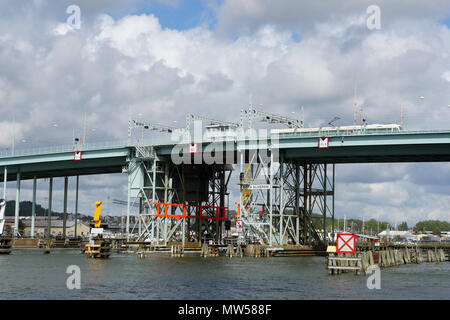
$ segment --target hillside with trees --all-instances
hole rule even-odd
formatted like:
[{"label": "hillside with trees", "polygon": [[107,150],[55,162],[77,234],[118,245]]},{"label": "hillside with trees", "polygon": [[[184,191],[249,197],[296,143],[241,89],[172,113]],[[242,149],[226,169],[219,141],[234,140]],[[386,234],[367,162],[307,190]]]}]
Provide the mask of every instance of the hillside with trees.
[{"label": "hillside with trees", "polygon": [[450,223],[446,221],[434,220],[424,220],[426,221],[421,221],[417,223],[414,227],[414,231],[420,232],[427,231],[432,231],[434,235],[438,235],[443,231],[450,231]]}]

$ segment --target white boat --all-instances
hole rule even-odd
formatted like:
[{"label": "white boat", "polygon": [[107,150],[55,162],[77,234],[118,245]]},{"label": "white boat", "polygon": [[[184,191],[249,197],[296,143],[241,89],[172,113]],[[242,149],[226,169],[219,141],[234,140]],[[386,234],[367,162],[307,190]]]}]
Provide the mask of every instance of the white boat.
[{"label": "white boat", "polygon": [[11,253],[12,239],[9,237],[3,236],[5,220],[4,216],[6,207],[6,200],[2,199],[0,201],[0,254],[7,254]]}]

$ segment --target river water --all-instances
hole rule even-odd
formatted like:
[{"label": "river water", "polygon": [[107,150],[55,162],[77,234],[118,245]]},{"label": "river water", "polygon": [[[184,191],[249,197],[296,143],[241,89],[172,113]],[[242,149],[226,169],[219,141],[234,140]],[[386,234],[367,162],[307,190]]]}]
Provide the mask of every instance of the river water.
[{"label": "river water", "polygon": [[[200,258],[198,253],[188,253],[182,258],[171,258],[168,254],[154,253],[141,260],[134,254],[113,254],[108,260],[88,259],[76,250],[54,250],[46,256],[40,250],[26,249],[13,251],[10,255],[0,255],[0,300],[9,299],[154,299],[234,300],[267,299],[274,300],[305,299],[450,299],[450,262],[404,265],[381,270],[381,289],[367,289],[367,276],[363,275],[346,274],[329,276],[325,267],[325,257],[319,257],[222,258]],[[65,272],[70,265],[77,265],[80,269],[81,289],[68,290],[66,283],[67,278],[71,275]]]}]

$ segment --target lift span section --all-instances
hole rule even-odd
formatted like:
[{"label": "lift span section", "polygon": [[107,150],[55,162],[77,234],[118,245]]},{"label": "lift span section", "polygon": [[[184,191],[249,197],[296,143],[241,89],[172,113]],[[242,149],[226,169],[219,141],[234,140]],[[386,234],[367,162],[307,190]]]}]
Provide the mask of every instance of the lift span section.
[{"label": "lift span section", "polygon": [[[214,141],[203,140],[201,144],[203,150],[207,149],[208,145],[215,144],[215,152],[235,153],[258,149],[260,150],[276,148],[282,153],[285,159],[294,159],[309,163],[344,163],[423,162],[450,162],[450,130],[433,131],[404,131],[393,133],[350,133],[323,132],[310,134],[300,133],[294,133],[271,134],[270,139],[252,140],[253,139]],[[161,145],[155,147],[159,156],[170,156],[173,148],[173,144]],[[318,147],[320,137],[328,137],[329,141],[328,148],[322,149]],[[234,159],[239,159],[235,154]]]}]

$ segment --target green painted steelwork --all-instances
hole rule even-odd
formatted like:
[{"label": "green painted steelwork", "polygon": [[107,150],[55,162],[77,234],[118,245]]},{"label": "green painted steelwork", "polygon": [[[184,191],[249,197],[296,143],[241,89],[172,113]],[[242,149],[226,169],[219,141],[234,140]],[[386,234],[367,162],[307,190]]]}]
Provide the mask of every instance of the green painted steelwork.
[{"label": "green painted steelwork", "polygon": [[[326,136],[325,132],[290,133],[277,136],[273,135],[268,140],[243,139],[227,140],[219,141],[206,140],[198,146],[205,148],[209,145],[215,144],[215,152],[231,153],[236,161],[238,152],[258,149],[263,150],[279,147],[280,152],[286,160],[294,159],[307,163],[353,163],[376,162],[427,162],[450,161],[450,130],[434,131],[404,131],[388,133],[384,132],[358,132],[350,134],[346,132],[329,132],[329,149],[318,149],[318,136]],[[0,167],[7,167],[7,180],[12,181],[16,179],[16,175],[20,171],[22,180],[37,178],[57,177],[109,173],[119,173],[133,155],[135,146],[153,146],[158,156],[169,157],[175,144],[168,138],[164,139],[137,142],[129,140],[116,142],[90,144],[76,149],[82,151],[82,161],[74,161],[75,146],[61,146],[23,150],[15,150],[14,155],[10,152],[0,153]],[[5,178],[1,173],[0,182]]]}]

